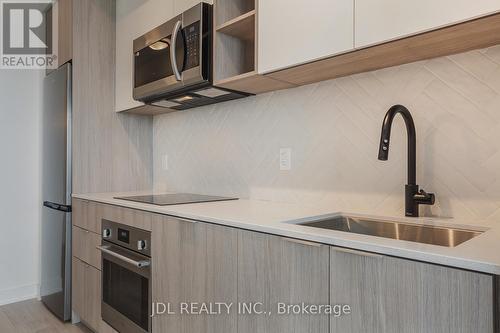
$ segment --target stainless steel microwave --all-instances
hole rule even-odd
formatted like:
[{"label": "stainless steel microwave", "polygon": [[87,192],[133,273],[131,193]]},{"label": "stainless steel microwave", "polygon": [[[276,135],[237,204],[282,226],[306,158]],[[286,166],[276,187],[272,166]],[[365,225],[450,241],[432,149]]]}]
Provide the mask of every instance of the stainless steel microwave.
[{"label": "stainless steel microwave", "polygon": [[133,98],[146,103],[160,98],[173,92],[178,93],[182,91],[212,85],[212,5],[202,2],[138,38],[133,42],[134,60],[134,80]]}]

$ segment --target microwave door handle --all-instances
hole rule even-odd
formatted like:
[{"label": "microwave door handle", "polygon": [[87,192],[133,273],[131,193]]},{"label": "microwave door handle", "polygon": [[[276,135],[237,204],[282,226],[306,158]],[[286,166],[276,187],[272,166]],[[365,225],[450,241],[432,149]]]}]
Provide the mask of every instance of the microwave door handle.
[{"label": "microwave door handle", "polygon": [[181,21],[177,21],[177,22],[174,27],[172,34],[171,40],[170,55],[171,64],[175,77],[177,81],[181,81],[182,78],[178,68],[177,67],[176,48],[177,40],[177,36],[180,29],[181,29],[182,23]]},{"label": "microwave door handle", "polygon": [[111,250],[109,246],[97,246],[96,248],[102,252],[110,255],[122,261],[130,264],[136,267],[140,268],[150,266],[150,261],[148,260],[136,261],[125,256],[117,253]]}]

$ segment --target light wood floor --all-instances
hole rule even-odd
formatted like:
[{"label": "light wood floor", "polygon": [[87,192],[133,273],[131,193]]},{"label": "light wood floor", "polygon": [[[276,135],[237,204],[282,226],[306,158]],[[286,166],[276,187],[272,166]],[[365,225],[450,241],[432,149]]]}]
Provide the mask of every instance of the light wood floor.
[{"label": "light wood floor", "polygon": [[27,301],[1,306],[0,307],[0,333],[91,333],[89,330],[80,325],[73,325],[69,323],[64,324],[49,311],[46,308],[42,303],[36,300]]}]

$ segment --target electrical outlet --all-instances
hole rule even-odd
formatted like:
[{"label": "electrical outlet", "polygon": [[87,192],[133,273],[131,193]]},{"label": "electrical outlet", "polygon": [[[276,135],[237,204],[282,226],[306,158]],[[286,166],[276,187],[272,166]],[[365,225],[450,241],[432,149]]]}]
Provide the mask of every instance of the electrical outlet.
[{"label": "electrical outlet", "polygon": [[163,154],[162,161],[162,169],[165,171],[167,171],[169,166],[168,163],[168,156],[166,153],[164,156]]},{"label": "electrical outlet", "polygon": [[281,148],[280,151],[280,170],[284,171],[288,171],[292,169],[291,160],[291,156],[292,152],[291,148]]}]

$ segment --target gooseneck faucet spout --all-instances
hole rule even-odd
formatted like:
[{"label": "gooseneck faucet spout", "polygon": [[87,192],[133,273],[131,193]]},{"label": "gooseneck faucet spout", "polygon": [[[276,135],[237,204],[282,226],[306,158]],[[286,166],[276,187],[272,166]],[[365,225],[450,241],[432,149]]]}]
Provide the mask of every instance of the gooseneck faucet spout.
[{"label": "gooseneck faucet spout", "polygon": [[393,121],[396,115],[400,114],[403,118],[405,122],[407,131],[408,155],[408,166],[407,184],[405,187],[405,216],[418,217],[419,215],[419,204],[433,205],[435,201],[435,196],[431,193],[427,193],[423,190],[419,190],[419,187],[416,183],[416,132],[414,122],[410,111],[405,107],[401,105],[395,105],[389,109],[385,116],[383,123],[379,149],[378,159],[382,161],[388,160],[388,156],[390,143],[391,130]]},{"label": "gooseneck faucet spout", "polygon": [[393,121],[398,112],[402,116],[405,122],[408,136],[407,142],[408,146],[408,185],[416,185],[416,132],[414,122],[411,114],[407,108],[401,105],[396,105],[391,107],[384,118],[380,143],[378,160],[387,161],[388,159],[391,131]]}]

